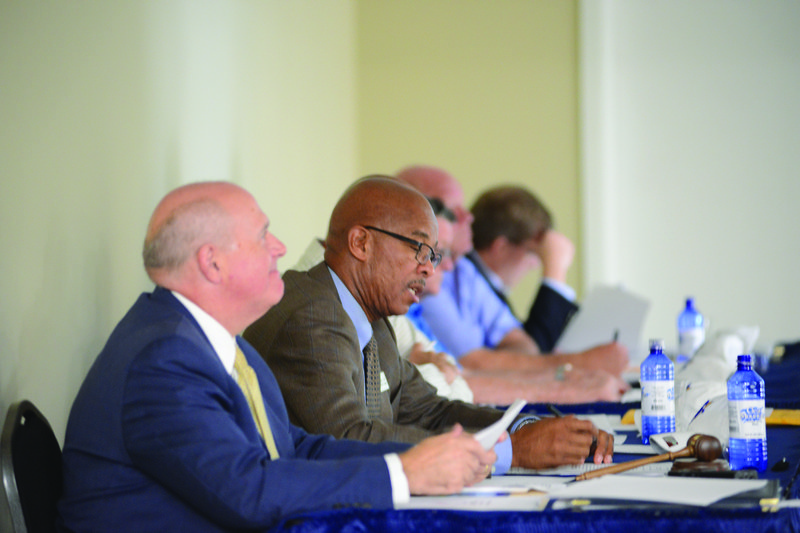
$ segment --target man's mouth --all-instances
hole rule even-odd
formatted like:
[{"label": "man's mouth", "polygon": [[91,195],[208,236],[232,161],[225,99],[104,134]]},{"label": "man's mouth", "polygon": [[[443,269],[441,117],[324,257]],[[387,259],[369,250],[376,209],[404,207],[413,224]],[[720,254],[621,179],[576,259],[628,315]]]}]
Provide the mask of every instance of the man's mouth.
[{"label": "man's mouth", "polygon": [[425,286],[425,279],[412,282],[408,285],[408,289],[411,294],[416,297],[420,297]]}]

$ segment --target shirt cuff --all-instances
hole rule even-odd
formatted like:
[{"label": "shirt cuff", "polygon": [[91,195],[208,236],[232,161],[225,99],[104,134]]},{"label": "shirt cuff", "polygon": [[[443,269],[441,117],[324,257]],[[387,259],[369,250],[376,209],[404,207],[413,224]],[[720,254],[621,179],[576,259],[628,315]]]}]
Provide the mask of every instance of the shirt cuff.
[{"label": "shirt cuff", "polygon": [[[494,450],[498,458],[494,466],[493,475],[503,475],[510,469],[513,456],[513,450],[510,437],[504,441],[495,445]],[[509,431],[509,435],[524,425],[540,420],[538,416],[529,415],[515,421],[511,426]]]},{"label": "shirt cuff", "polygon": [[408,480],[404,472],[402,464],[398,454],[384,454],[384,459],[387,465],[391,484],[393,505],[396,507],[401,504],[409,503],[410,499],[410,490]]},{"label": "shirt cuff", "polygon": [[540,420],[540,417],[533,415],[527,415],[520,418],[512,423],[509,430],[509,434],[516,432],[519,428],[530,423],[536,422]]},{"label": "shirt cuff", "polygon": [[542,278],[541,282],[546,285],[566,299],[571,302],[575,302],[576,298],[576,291],[571,287],[565,283],[555,280],[551,278]]},{"label": "shirt cuff", "polygon": [[498,443],[494,446],[494,450],[497,456],[492,475],[503,475],[510,469],[513,453],[510,438],[507,438],[503,441]]}]

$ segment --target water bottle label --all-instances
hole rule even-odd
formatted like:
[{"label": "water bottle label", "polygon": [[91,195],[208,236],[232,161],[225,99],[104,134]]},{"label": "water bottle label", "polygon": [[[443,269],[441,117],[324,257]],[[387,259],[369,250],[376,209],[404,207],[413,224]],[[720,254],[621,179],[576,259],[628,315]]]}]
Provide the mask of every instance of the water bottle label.
[{"label": "water bottle label", "polygon": [[703,343],[705,339],[705,330],[702,328],[692,328],[694,329],[684,330],[679,332],[679,354],[691,358]]},{"label": "water bottle label", "polygon": [[642,400],[641,404],[643,416],[675,416],[674,385],[672,381],[659,380],[657,381],[641,381],[642,396]]},{"label": "water bottle label", "polygon": [[730,438],[739,439],[766,439],[766,428],[764,412],[765,408],[765,404],[764,400],[729,400],[729,418]]}]

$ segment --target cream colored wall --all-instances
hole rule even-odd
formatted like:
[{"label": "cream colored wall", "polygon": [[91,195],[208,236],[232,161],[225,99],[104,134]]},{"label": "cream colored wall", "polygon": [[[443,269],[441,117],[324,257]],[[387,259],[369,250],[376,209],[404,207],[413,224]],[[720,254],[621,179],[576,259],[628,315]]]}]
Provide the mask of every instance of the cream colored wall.
[{"label": "cream colored wall", "polygon": [[37,3],[0,0],[0,250],[0,419],[11,402],[26,397],[42,409],[62,439],[69,407],[85,374],[112,329],[139,293],[152,287],[141,269],[140,247],[148,217],[159,198],[178,184],[207,179],[232,180],[250,189],[272,220],[272,229],[290,249],[280,268],[290,267],[312,236],[324,231],[335,198],[356,175],[355,100],[355,17],[352,3],[307,1],[225,2],[199,1],[143,2],[136,0]]},{"label": "cream colored wall", "polygon": [[800,249],[797,245],[800,151],[800,64],[796,59],[800,44],[800,2],[731,2],[724,0],[653,2],[610,0],[582,2],[582,55],[584,124],[586,243],[586,285],[621,283],[652,301],[642,338],[663,337],[669,351],[677,344],[676,319],[686,296],[695,296],[697,306],[711,322],[710,339],[716,332],[741,326],[759,326],[758,349],[769,350],[774,342],[796,340],[800,335],[800,287],[796,280]]},{"label": "cream colored wall", "polygon": [[[289,268],[312,237],[323,233],[335,199],[355,177],[370,172],[392,172],[411,162],[434,163],[452,170],[464,183],[469,202],[490,183],[525,183],[545,197],[563,231],[578,242],[576,142],[575,2],[458,2],[418,1],[400,3],[319,1],[226,2],[177,0],[168,2],[104,1],[31,3],[0,0],[0,250],[0,415],[15,399],[28,398],[41,408],[62,439],[69,407],[85,374],[112,329],[139,293],[152,287],[141,269],[140,248],[147,219],[158,199],[175,186],[196,180],[221,179],[241,183],[255,194],[289,251],[280,268]],[[522,289],[519,307],[526,306],[536,280],[532,277]]]},{"label": "cream colored wall", "polygon": [[[540,196],[552,211],[558,228],[580,246],[579,213],[577,102],[577,48],[576,3],[520,0],[487,1],[409,0],[401,2],[366,1],[357,3],[360,173],[393,172],[410,163],[434,164],[449,170],[463,183],[468,204],[487,186],[508,182],[526,185]],[[538,283],[538,275],[530,275],[512,295],[516,309],[525,313]],[[568,280],[580,290],[581,271],[579,254]]]}]

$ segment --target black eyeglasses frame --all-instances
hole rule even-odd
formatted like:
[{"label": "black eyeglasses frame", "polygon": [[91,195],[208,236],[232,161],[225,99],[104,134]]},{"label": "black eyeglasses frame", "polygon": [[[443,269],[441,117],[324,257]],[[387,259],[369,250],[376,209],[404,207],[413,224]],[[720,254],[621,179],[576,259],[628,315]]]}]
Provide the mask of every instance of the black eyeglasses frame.
[{"label": "black eyeglasses frame", "polygon": [[[443,257],[441,253],[435,251],[430,245],[393,232],[372,226],[363,226],[367,229],[377,231],[392,237],[415,247],[416,249],[415,259],[420,265],[424,265],[429,261],[430,261],[434,269],[441,264]],[[429,255],[425,253],[424,248],[428,248],[430,251]]]}]

